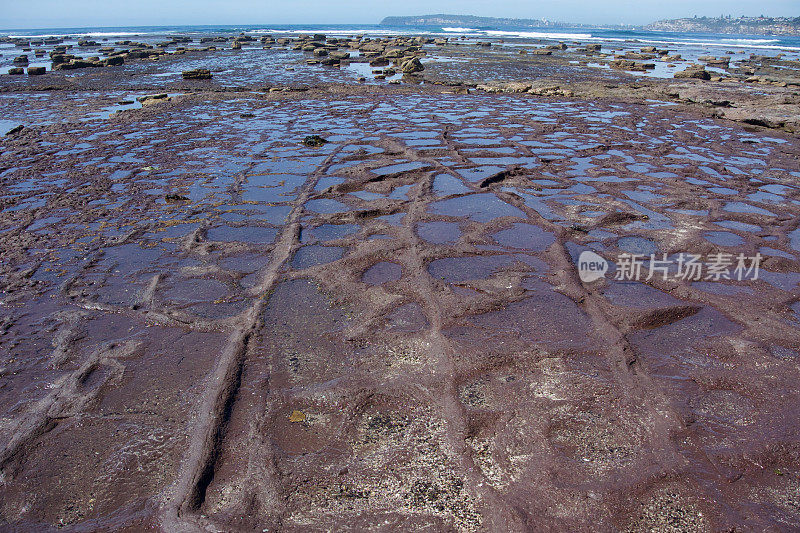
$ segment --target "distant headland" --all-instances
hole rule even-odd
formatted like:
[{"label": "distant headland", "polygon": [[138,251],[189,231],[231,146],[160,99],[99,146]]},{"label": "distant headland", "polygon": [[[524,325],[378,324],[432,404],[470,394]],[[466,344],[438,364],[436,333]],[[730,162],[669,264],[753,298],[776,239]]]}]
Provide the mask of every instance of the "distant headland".
[{"label": "distant headland", "polygon": [[735,18],[728,16],[714,18],[699,17],[664,20],[640,27],[628,25],[591,25],[541,19],[523,19],[482,17],[467,15],[437,14],[433,15],[405,16],[387,16],[380,24],[386,26],[442,27],[489,28],[496,29],[553,28],[579,28],[592,27],[621,28],[693,33],[712,33],[762,35],[800,35],[800,17],[743,17]]},{"label": "distant headland", "polygon": [[644,27],[645,30],[700,33],[698,32],[712,33],[757,35],[800,35],[800,17],[745,17],[733,18],[729,16],[712,18],[704,17],[697,17],[658,21]]}]

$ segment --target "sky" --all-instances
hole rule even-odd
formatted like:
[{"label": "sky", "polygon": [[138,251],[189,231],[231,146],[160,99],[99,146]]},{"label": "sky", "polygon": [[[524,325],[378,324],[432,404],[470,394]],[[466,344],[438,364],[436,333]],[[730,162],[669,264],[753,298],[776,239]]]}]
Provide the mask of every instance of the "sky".
[{"label": "sky", "polygon": [[104,26],[236,24],[377,24],[383,17],[392,15],[459,14],[496,17],[527,18],[593,24],[644,24],[665,18],[730,15],[800,16],[800,0],[764,0],[757,2],[750,0],[602,0],[544,0],[534,1],[494,0],[406,0],[399,4],[370,0],[323,0],[289,1],[240,0],[82,0],[0,0],[0,28],[55,28]]}]

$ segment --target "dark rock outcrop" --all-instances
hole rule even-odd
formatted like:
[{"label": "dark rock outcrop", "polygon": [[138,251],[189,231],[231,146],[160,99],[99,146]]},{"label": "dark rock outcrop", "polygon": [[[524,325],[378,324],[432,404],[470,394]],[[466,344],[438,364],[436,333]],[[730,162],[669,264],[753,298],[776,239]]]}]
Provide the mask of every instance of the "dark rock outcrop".
[{"label": "dark rock outcrop", "polygon": [[193,70],[183,71],[182,74],[183,79],[188,80],[205,80],[212,79],[212,74],[210,70],[202,68],[194,69]]}]

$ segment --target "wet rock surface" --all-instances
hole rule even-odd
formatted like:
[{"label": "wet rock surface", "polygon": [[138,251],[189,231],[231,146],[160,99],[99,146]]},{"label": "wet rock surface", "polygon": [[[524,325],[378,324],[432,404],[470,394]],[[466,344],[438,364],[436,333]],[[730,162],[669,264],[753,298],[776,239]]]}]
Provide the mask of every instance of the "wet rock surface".
[{"label": "wet rock surface", "polygon": [[[138,75],[115,86],[106,68],[74,72],[70,90],[44,90],[44,82],[3,76],[5,116],[26,118],[25,127],[1,138],[0,276],[0,525],[21,530],[322,530],[399,528],[437,531],[790,529],[800,522],[798,437],[800,193],[797,137],[786,131],[726,120],[700,101],[757,101],[745,86],[727,92],[702,80],[667,80],[642,89],[623,84],[596,98],[598,72],[586,71],[585,82],[505,82],[497,92],[444,84],[443,66],[423,60],[426,85],[281,85],[282,71],[271,91],[226,89],[216,73],[205,89],[177,74],[169,84],[153,82],[151,65],[124,63]],[[580,281],[575,262],[582,249],[604,254],[763,253],[762,278],[742,281]],[[357,51],[401,65],[410,48],[426,44],[360,41]],[[281,38],[249,39],[212,41],[231,55],[278,44]],[[329,37],[316,35],[284,41],[303,54],[327,47]],[[38,77],[58,86],[62,71]],[[187,44],[169,40],[163,51]],[[789,97],[776,85],[774,99]]]},{"label": "wet rock surface", "polygon": [[201,80],[212,79],[212,72],[208,69],[199,68],[194,70],[183,71],[182,74],[183,79],[190,80]]}]

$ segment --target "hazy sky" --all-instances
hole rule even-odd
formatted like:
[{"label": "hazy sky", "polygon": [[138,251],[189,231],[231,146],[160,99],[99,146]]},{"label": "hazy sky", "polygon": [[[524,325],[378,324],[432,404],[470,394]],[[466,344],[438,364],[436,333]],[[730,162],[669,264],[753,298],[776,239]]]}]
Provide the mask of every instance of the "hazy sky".
[{"label": "hazy sky", "polygon": [[750,0],[610,0],[601,1],[581,0],[545,0],[525,2],[510,0],[406,0],[398,4],[378,1],[350,0],[267,1],[261,0],[69,0],[0,0],[0,28],[25,28],[150,25],[229,24],[376,23],[386,16],[445,13],[500,17],[539,18],[571,22],[644,24],[659,19],[698,15],[703,16],[733,15],[800,16],[800,0],[764,0],[757,2]]}]

